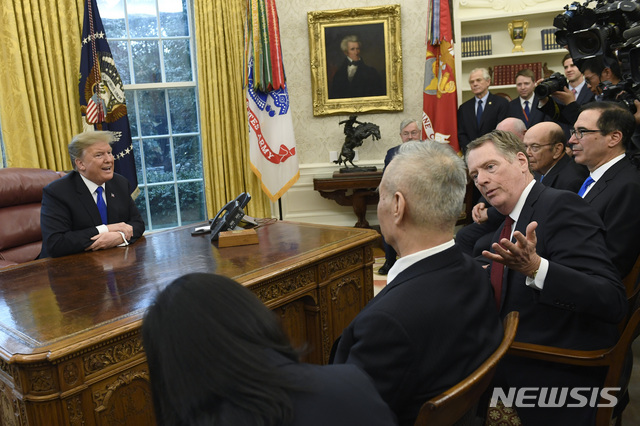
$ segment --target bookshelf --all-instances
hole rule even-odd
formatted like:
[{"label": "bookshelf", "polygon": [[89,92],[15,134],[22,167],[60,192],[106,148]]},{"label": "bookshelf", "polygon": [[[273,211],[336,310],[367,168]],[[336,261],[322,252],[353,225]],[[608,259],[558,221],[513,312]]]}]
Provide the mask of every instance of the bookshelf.
[{"label": "bookshelf", "polygon": [[[473,96],[469,88],[468,80],[470,71],[478,67],[493,67],[497,65],[509,65],[533,63],[546,63],[549,70],[563,72],[561,61],[567,51],[564,49],[542,50],[542,37],[541,30],[553,27],[553,20],[555,16],[564,11],[563,6],[571,2],[564,0],[540,1],[534,6],[530,6],[520,10],[496,10],[490,5],[494,2],[482,1],[454,0],[454,28],[456,36],[456,41],[466,37],[477,37],[491,35],[491,54],[482,56],[468,56],[463,58],[461,42],[455,44],[456,71],[456,77],[458,88],[458,99],[459,105]],[[523,19],[528,21],[528,30],[523,44],[524,52],[512,52],[513,46],[507,28],[508,23],[516,19]],[[506,93],[513,98],[517,97],[517,92],[514,84],[492,85],[489,91]],[[505,7],[515,8],[516,2],[506,2]],[[487,3],[486,7],[478,6]],[[472,3],[477,7],[469,7]]]}]

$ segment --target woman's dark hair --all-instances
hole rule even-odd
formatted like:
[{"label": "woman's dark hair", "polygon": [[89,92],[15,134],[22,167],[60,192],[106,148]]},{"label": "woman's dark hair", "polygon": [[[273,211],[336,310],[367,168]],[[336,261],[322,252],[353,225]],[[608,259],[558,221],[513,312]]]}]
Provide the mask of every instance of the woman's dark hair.
[{"label": "woman's dark hair", "polygon": [[160,293],[145,315],[142,327],[143,342],[148,361],[155,412],[159,425],[207,425],[220,424],[221,411],[235,412],[253,425],[278,425],[290,423],[293,414],[293,406],[288,390],[293,388],[271,363],[265,362],[265,351],[272,349],[297,362],[297,356],[275,315],[249,290],[231,279],[214,274],[194,273],[185,275],[175,280]]}]

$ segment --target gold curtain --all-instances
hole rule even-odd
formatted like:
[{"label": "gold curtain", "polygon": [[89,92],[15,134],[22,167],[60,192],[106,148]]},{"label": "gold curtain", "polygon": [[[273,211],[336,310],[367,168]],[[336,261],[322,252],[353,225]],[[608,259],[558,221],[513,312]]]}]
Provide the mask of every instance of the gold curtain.
[{"label": "gold curtain", "polygon": [[253,197],[248,206],[248,214],[255,217],[270,217],[270,207],[268,199],[262,191],[258,180],[249,168],[249,148],[245,96],[242,86],[243,74],[244,35],[243,28],[245,0],[194,0],[195,17],[201,133],[203,152],[205,186],[207,193],[207,207],[210,217],[228,201],[234,198],[241,192],[248,191]]},{"label": "gold curtain", "polygon": [[0,57],[2,61],[2,71],[0,75],[0,115],[8,167],[29,167],[65,170],[71,167],[66,148],[73,135],[82,131],[78,102],[78,73],[80,57],[79,43],[81,35],[83,8],[82,0],[1,0],[0,17]]}]

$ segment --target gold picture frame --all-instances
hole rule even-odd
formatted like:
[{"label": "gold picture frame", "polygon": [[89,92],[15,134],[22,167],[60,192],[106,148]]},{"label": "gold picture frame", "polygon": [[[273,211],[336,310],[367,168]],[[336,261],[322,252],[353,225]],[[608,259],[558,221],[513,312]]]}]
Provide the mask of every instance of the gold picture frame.
[{"label": "gold picture frame", "polygon": [[[308,12],[309,38],[313,109],[314,116],[357,113],[380,111],[403,111],[403,91],[400,10],[400,4],[393,5]],[[363,62],[356,66],[357,71],[353,74],[349,69],[347,55],[342,50],[341,46],[357,46]]]}]

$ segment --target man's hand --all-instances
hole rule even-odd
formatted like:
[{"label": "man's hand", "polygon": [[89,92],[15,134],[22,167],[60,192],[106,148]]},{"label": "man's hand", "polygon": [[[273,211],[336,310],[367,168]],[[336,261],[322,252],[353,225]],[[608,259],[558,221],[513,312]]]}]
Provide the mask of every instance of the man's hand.
[{"label": "man's hand", "polygon": [[551,93],[552,97],[566,105],[576,100],[575,96],[571,90],[567,87],[565,86],[562,91],[558,91]]},{"label": "man's hand", "polygon": [[488,208],[486,207],[485,203],[477,203],[472,209],[472,218],[475,223],[480,224],[488,220],[488,217],[487,212]]},{"label": "man's hand", "polygon": [[513,235],[517,242],[513,243],[505,238],[497,243],[493,243],[492,247],[495,253],[485,250],[482,252],[483,256],[492,261],[496,261],[503,264],[509,268],[530,276],[539,268],[541,260],[540,256],[536,252],[537,237],[535,231],[538,225],[534,220],[526,227],[526,237],[520,231],[515,231]]},{"label": "man's hand", "polygon": [[95,235],[91,239],[95,242],[85,249],[85,251],[93,251],[115,247],[116,247],[124,242],[120,233],[116,231],[117,232],[107,232]]},{"label": "man's hand", "polygon": [[123,222],[119,223],[109,224],[108,223],[107,228],[109,232],[123,232],[128,242],[132,237],[133,235],[133,227]]}]

